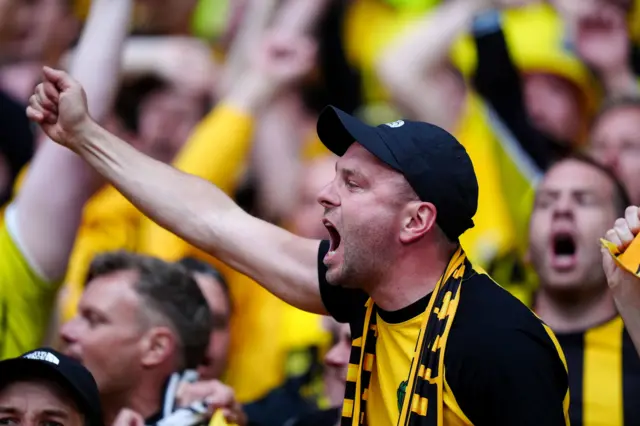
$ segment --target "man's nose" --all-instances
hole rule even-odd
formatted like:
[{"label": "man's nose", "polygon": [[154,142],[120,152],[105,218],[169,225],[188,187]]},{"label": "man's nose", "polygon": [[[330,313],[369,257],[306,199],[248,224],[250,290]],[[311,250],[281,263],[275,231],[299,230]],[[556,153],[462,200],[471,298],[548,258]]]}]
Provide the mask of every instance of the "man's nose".
[{"label": "man's nose", "polygon": [[318,195],[317,200],[325,209],[329,209],[338,206],[340,202],[340,200],[336,190],[334,182],[331,182],[325,185]]}]

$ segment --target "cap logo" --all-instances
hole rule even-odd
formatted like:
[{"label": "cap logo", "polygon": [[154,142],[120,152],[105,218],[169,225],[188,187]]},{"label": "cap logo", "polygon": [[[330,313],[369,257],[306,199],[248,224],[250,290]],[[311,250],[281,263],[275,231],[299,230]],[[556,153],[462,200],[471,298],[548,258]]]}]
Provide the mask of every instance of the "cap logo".
[{"label": "cap logo", "polygon": [[397,128],[402,126],[406,123],[402,120],[397,120],[397,121],[386,123],[385,125],[391,128]]},{"label": "cap logo", "polygon": [[23,358],[32,359],[43,361],[45,361],[58,365],[60,362],[58,358],[54,355],[48,352],[42,351],[37,351],[23,356]]}]

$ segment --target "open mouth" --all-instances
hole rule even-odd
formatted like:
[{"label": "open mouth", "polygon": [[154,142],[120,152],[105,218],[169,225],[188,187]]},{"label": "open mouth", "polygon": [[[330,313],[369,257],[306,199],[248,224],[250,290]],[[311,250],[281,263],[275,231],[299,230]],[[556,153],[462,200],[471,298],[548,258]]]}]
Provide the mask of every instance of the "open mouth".
[{"label": "open mouth", "polygon": [[571,256],[575,255],[576,251],[576,246],[575,241],[572,235],[567,233],[559,233],[554,236],[553,241],[553,248],[555,256]]},{"label": "open mouth", "polygon": [[577,265],[577,243],[574,235],[569,232],[557,232],[552,237],[551,245],[552,255],[551,266],[558,271],[569,271],[574,269]]},{"label": "open mouth", "polygon": [[335,227],[329,221],[325,220],[322,222],[327,229],[329,234],[330,240],[330,245],[329,252],[335,252],[340,245],[341,241],[341,237],[339,233]]}]

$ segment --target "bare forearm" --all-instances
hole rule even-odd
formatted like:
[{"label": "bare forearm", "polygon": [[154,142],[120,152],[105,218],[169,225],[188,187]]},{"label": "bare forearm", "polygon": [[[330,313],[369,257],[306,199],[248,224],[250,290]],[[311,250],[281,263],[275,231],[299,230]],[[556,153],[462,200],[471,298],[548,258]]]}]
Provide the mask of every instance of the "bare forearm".
[{"label": "bare forearm", "polygon": [[[206,210],[208,215],[223,214],[226,210],[237,208],[228,196],[202,179],[183,173],[172,167],[148,157],[96,124],[92,122],[80,136],[83,144],[77,153],[128,198],[132,200],[140,210],[153,220],[197,246],[202,247],[206,240],[202,223],[202,213]],[[215,206],[213,210],[203,208],[208,205]],[[208,218],[216,223],[216,217]]]},{"label": "bare forearm", "polygon": [[283,218],[286,213],[291,211],[296,194],[295,190],[300,170],[300,139],[304,136],[298,129],[304,128],[301,117],[301,101],[295,93],[291,92],[278,97],[262,115],[260,124],[257,131],[254,149],[254,158],[259,159],[253,163],[257,174],[260,210],[266,218],[275,222]]},{"label": "bare forearm", "polygon": [[91,10],[74,59],[71,62],[69,73],[82,84],[86,91],[89,110],[94,118],[100,120],[106,116],[111,108],[118,84],[121,62],[121,52],[127,33],[134,0],[93,0]]},{"label": "bare forearm", "polygon": [[[27,177],[16,201],[18,231],[24,247],[35,266],[50,279],[55,280],[63,276],[81,218],[84,205],[102,182],[98,175],[78,156],[50,141],[46,141],[31,164]],[[71,73],[85,85],[89,107],[96,119],[103,119],[111,107],[113,101],[112,97],[118,82],[120,51],[127,32],[133,0],[97,0],[93,4],[87,24],[71,67]]]},{"label": "bare forearm", "polygon": [[145,156],[92,121],[84,129],[73,144],[80,155],[146,215],[154,221],[193,245],[213,255],[230,266],[262,283],[267,289],[294,306],[311,312],[324,313],[317,280],[317,258],[318,242],[301,238],[250,216],[241,210],[224,192],[202,179],[185,173]]},{"label": "bare forearm", "polygon": [[277,0],[249,0],[249,4],[238,33],[235,37],[230,49],[222,75],[217,87],[220,95],[225,96],[230,89],[236,77],[242,70],[246,69],[249,61],[248,55],[259,43],[277,6]]},{"label": "bare forearm", "polygon": [[407,114],[419,119],[431,121],[446,127],[451,118],[444,115],[442,105],[448,95],[436,77],[447,63],[448,56],[453,43],[470,25],[474,16],[488,8],[488,0],[453,0],[444,3],[422,20],[418,22],[397,41],[391,44],[382,54],[376,65],[377,73],[394,98]]}]

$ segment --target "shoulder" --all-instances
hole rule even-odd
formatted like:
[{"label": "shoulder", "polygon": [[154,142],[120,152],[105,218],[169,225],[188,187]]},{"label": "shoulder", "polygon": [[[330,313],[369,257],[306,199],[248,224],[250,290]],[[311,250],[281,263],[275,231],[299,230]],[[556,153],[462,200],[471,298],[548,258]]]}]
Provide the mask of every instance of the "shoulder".
[{"label": "shoulder", "polygon": [[[463,283],[461,298],[447,344],[445,358],[446,378],[462,410],[474,424],[541,424],[556,425],[564,424],[564,404],[568,388],[568,377],[562,352],[553,333],[525,306],[484,274],[475,274]],[[547,413],[539,413],[541,407],[548,407]]]},{"label": "shoulder", "polygon": [[361,321],[366,310],[365,305],[368,299],[368,295],[364,292],[360,290],[347,288],[330,284],[326,278],[327,269],[323,262],[325,256],[329,249],[329,241],[324,240],[319,244],[318,255],[318,279],[320,287],[320,291],[323,303],[328,313],[339,322],[355,324]]}]

